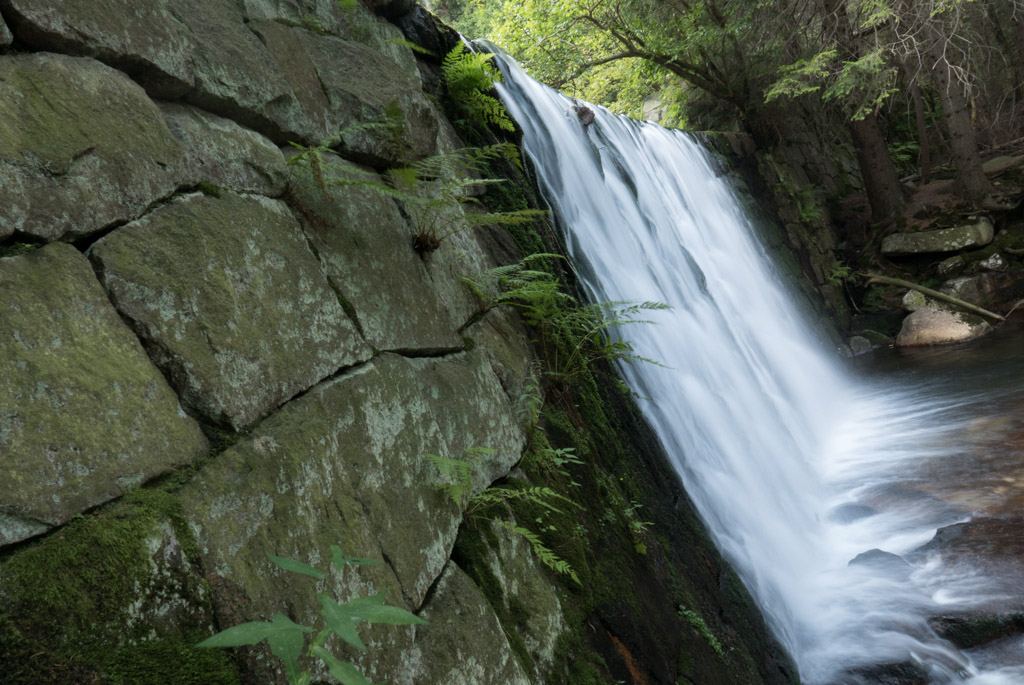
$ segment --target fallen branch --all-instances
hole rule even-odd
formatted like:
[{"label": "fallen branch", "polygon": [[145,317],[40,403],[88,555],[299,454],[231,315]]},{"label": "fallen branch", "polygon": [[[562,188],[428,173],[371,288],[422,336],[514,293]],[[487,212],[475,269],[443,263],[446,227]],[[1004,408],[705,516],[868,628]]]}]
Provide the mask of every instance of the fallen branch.
[{"label": "fallen branch", "polygon": [[974,313],[999,321],[1005,321],[1004,317],[965,301],[935,290],[921,286],[905,280],[890,277],[871,273],[862,274],[868,279],[867,284],[880,283],[913,289],[935,299],[957,306]]},{"label": "fallen branch", "polygon": [[1010,254],[1016,255],[1020,255],[1024,254],[1024,249],[1012,248],[1006,247],[1002,250]]}]

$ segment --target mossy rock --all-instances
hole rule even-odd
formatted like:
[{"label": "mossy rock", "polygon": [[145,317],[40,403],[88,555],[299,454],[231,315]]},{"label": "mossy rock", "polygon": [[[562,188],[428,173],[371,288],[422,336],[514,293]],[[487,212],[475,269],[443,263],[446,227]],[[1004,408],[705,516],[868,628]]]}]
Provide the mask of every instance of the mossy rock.
[{"label": "mossy rock", "polygon": [[185,465],[206,454],[207,444],[197,424],[183,412],[178,399],[108,300],[87,261],[76,249],[64,244],[52,244],[17,257],[0,259],[0,316],[7,334],[0,338],[0,491],[0,546],[42,533],[80,513],[120,495],[138,484]]},{"label": "mossy rock", "polygon": [[[351,186],[319,187],[308,168],[296,166],[292,194],[289,201],[305,228],[331,282],[348,302],[368,343],[377,350],[429,353],[462,347],[462,341],[456,331],[465,323],[437,292],[427,266],[413,249],[413,233],[392,197],[367,187]],[[354,179],[368,180],[386,187],[383,180],[364,169],[342,160],[334,154],[326,153],[320,158],[326,185],[333,180],[350,181]]]},{"label": "mossy rock", "polygon": [[43,53],[4,57],[0,64],[0,183],[5,201],[0,204],[0,241],[16,231],[45,241],[77,239],[139,216],[152,203],[172,193],[179,183],[183,149],[169,131],[159,111],[140,87],[121,73],[94,60]]},{"label": "mossy rock", "polygon": [[216,189],[226,189],[277,197],[284,193],[288,178],[284,158],[279,148],[268,139],[231,121],[189,106],[173,103],[161,103],[160,108],[169,129],[185,149],[183,184],[189,187],[203,185]]},{"label": "mossy rock", "polygon": [[152,356],[181,394],[183,402],[214,423],[241,429],[339,369],[370,359],[371,353],[332,290],[298,223],[283,202],[226,192],[219,198],[194,194],[179,199],[102,238],[89,253],[114,304],[142,338]]},{"label": "mossy rock", "polygon": [[227,652],[196,649],[195,644],[213,630],[213,615],[205,582],[196,564],[196,549],[175,497],[160,491],[134,491],[121,502],[75,520],[57,532],[0,560],[0,664],[6,684],[21,685],[55,682],[106,682],[143,685],[230,685],[240,682]]}]

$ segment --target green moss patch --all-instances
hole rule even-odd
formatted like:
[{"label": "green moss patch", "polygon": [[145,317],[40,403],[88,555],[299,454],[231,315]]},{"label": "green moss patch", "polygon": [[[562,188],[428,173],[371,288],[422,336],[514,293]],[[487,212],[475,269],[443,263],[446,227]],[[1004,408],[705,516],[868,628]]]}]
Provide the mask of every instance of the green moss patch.
[{"label": "green moss patch", "polygon": [[195,543],[184,522],[178,498],[163,491],[139,490],[90,516],[82,516],[38,542],[16,550],[0,563],[0,668],[9,684],[53,682],[174,683],[237,683],[234,667],[224,652],[196,650],[193,645],[212,631],[206,588],[191,560],[196,557]]}]

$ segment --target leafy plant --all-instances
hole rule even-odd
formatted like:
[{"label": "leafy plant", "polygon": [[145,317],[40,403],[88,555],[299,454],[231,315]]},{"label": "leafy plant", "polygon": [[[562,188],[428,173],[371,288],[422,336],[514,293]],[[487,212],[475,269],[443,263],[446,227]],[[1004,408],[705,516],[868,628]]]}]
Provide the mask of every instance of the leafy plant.
[{"label": "leafy plant", "polygon": [[492,486],[473,496],[472,491],[472,472],[484,457],[494,453],[492,448],[475,447],[466,450],[466,458],[456,459],[427,454],[427,458],[438,467],[444,481],[437,485],[469,519],[476,518],[493,522],[522,537],[529,542],[536,556],[542,563],[558,573],[568,575],[579,584],[580,580],[569,564],[542,543],[539,537],[533,532],[508,520],[483,516],[484,511],[516,501],[529,502],[554,513],[565,513],[554,504],[560,500],[572,506],[577,506],[573,501],[546,487],[535,487],[519,488]]},{"label": "leafy plant", "polygon": [[[339,660],[324,647],[327,640],[332,634],[361,652],[368,651],[358,634],[357,625],[362,622],[396,625],[425,625],[426,621],[403,609],[384,604],[383,593],[359,597],[340,603],[325,593],[317,594],[324,626],[317,632],[306,646],[306,635],[314,633],[314,627],[297,624],[281,612],[277,612],[273,620],[248,622],[226,629],[199,643],[198,647],[208,648],[253,645],[266,640],[273,654],[283,662],[289,685],[311,685],[313,658],[320,660],[331,676],[343,685],[372,685],[353,664]],[[305,563],[268,554],[272,563],[287,571],[321,580],[328,576],[326,572]],[[377,560],[346,556],[338,546],[330,546],[332,564],[339,575],[348,566],[379,564]],[[305,667],[301,664],[305,652]]]},{"label": "leafy plant", "polygon": [[486,457],[496,452],[493,448],[475,447],[466,450],[466,456],[462,459],[455,459],[431,454],[425,455],[438,469],[445,482],[438,484],[443,493],[457,505],[461,511],[466,511],[472,497],[473,484],[472,479],[473,470]]},{"label": "leafy plant", "polygon": [[413,246],[419,253],[428,253],[435,250],[451,236],[478,226],[522,224],[547,215],[546,211],[529,209],[507,212],[466,211],[463,207],[477,207],[480,201],[474,196],[478,189],[505,180],[482,177],[486,162],[501,158],[520,164],[517,148],[511,144],[498,144],[481,147],[468,147],[436,155],[388,170],[383,177],[355,166],[331,162],[324,156],[343,137],[359,131],[384,128],[393,135],[399,130],[397,124],[390,120],[346,128],[337,136],[318,145],[309,147],[292,144],[301,151],[289,159],[287,163],[299,172],[307,171],[313,184],[326,195],[333,187],[360,187],[401,202],[415,230]]},{"label": "leafy plant", "polygon": [[694,629],[699,633],[718,656],[721,660],[725,658],[725,653],[721,643],[709,628],[704,620],[699,614],[680,605],[678,608],[679,615],[687,620]]},{"label": "leafy plant", "polygon": [[483,312],[502,306],[510,306],[518,310],[525,323],[538,329],[547,375],[565,381],[589,371],[594,362],[601,360],[631,363],[639,361],[661,365],[656,361],[636,354],[631,343],[615,336],[615,329],[628,323],[651,323],[642,318],[643,312],[669,309],[668,305],[656,302],[631,303],[613,302],[582,304],[563,290],[555,275],[534,266],[551,259],[561,259],[559,255],[541,253],[528,256],[516,264],[500,266],[483,273],[476,279],[462,278],[484,303]]},{"label": "leafy plant", "polygon": [[489,62],[494,58],[494,54],[475,53],[468,51],[463,43],[459,43],[445,57],[442,63],[443,78],[450,97],[457,108],[471,121],[485,127],[492,125],[509,132],[515,131],[515,127],[504,106],[498,99],[489,94],[495,83],[502,80],[501,73]]}]

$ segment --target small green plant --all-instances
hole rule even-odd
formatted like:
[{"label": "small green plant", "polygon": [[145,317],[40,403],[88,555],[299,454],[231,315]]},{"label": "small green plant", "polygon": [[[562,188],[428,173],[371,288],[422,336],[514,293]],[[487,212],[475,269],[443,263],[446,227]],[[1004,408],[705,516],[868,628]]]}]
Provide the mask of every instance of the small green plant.
[{"label": "small green plant", "polygon": [[525,224],[547,215],[546,211],[529,209],[498,213],[472,211],[480,202],[474,195],[478,189],[491,184],[502,183],[504,179],[485,178],[481,175],[487,162],[500,158],[519,164],[518,148],[511,144],[498,144],[481,147],[469,147],[433,156],[388,170],[383,177],[355,166],[330,162],[324,157],[343,137],[364,131],[384,128],[386,134],[398,146],[405,124],[399,131],[398,112],[387,120],[348,128],[333,138],[318,145],[309,147],[293,144],[300,152],[289,159],[288,163],[298,174],[309,173],[311,183],[327,195],[332,187],[360,187],[401,202],[414,228],[413,247],[422,254],[434,251],[447,239],[456,234],[480,226]]},{"label": "small green plant", "polygon": [[826,277],[827,283],[837,286],[842,286],[854,276],[851,268],[833,257],[832,267]]},{"label": "small green plant", "polygon": [[552,259],[560,259],[559,255],[541,253],[528,256],[516,264],[500,266],[483,273],[478,279],[462,278],[484,303],[482,314],[498,306],[509,306],[518,310],[526,324],[537,328],[547,375],[566,383],[590,371],[596,361],[644,362],[661,365],[656,361],[636,354],[631,343],[614,335],[615,329],[628,323],[652,323],[640,317],[646,312],[669,309],[668,305],[657,302],[630,303],[626,302],[611,302],[582,304],[563,290],[556,275],[535,266]]},{"label": "small green plant", "polygon": [[472,498],[473,483],[472,476],[474,470],[484,458],[495,453],[494,448],[474,447],[466,450],[464,459],[456,459],[430,454],[426,455],[427,459],[437,467],[444,481],[438,485],[445,495],[455,503],[461,511],[466,511]]},{"label": "small green plant", "polygon": [[450,97],[457,108],[472,122],[486,127],[492,125],[502,130],[513,132],[515,127],[504,106],[498,99],[489,94],[495,83],[502,80],[501,73],[489,62],[494,58],[493,54],[477,53],[469,52],[463,44],[459,43],[445,57],[442,64],[443,78]]},{"label": "small green plant", "polygon": [[[403,609],[384,604],[383,593],[359,597],[340,603],[325,593],[317,594],[324,626],[312,638],[307,647],[306,635],[314,633],[315,628],[298,624],[279,611],[272,621],[257,621],[245,623],[226,629],[201,642],[196,646],[206,648],[254,645],[266,639],[273,655],[282,660],[289,685],[310,685],[312,681],[312,663],[318,658],[333,678],[344,685],[372,685],[353,664],[339,660],[324,647],[329,636],[334,635],[359,651],[368,651],[359,636],[357,626],[363,622],[396,625],[424,625],[426,621]],[[273,563],[286,571],[323,580],[328,573],[305,563],[267,554]],[[330,548],[332,564],[337,573],[342,574],[346,567],[379,564],[377,560],[346,556],[338,546],[332,544]],[[301,663],[305,652],[305,666]]]},{"label": "small green plant", "polygon": [[704,620],[699,614],[680,605],[678,608],[679,615],[688,621],[691,626],[700,634],[720,659],[725,659],[725,653],[721,643],[709,628]]},{"label": "small green plant", "polygon": [[644,540],[647,531],[654,523],[642,520],[637,513],[643,507],[637,501],[631,500],[630,504],[624,511],[624,515],[629,525],[630,532],[634,541],[634,548],[637,553],[643,555],[647,554],[647,546]]},{"label": "small green plant", "polygon": [[529,542],[536,556],[542,563],[558,573],[567,575],[579,584],[579,578],[571,566],[543,543],[535,533],[508,520],[483,515],[485,511],[517,501],[532,503],[554,513],[565,513],[553,503],[560,501],[577,507],[573,501],[546,487],[515,488],[496,486],[489,487],[472,496],[472,473],[483,458],[495,452],[492,448],[475,447],[466,450],[466,458],[456,459],[429,454],[427,458],[438,468],[443,479],[437,486],[463,513],[467,519],[477,518],[495,523],[524,538]]}]

